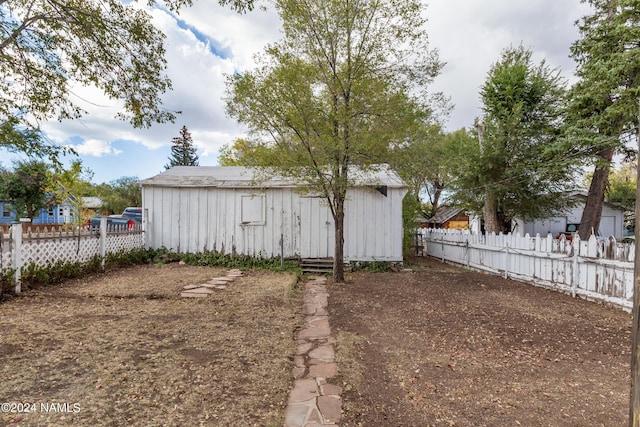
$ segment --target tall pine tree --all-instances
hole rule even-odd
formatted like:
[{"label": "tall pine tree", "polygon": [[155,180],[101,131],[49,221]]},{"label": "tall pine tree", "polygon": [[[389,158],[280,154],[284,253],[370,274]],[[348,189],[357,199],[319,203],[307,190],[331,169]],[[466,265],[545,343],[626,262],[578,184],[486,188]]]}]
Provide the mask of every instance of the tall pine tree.
[{"label": "tall pine tree", "polygon": [[578,64],[577,73],[581,80],[571,89],[568,120],[571,125],[571,137],[575,144],[592,157],[595,168],[589,190],[587,201],[580,224],[579,233],[583,238],[588,238],[592,231],[598,231],[609,174],[615,153],[626,150],[623,140],[635,137],[638,120],[640,85],[640,0],[586,0],[593,8],[593,14],[583,17],[578,24],[582,38],[572,45],[571,54]]},{"label": "tall pine tree", "polygon": [[169,169],[174,166],[197,166],[199,165],[197,153],[191,135],[186,126],[183,126],[180,131],[180,136],[172,138],[171,156],[169,158],[169,163],[165,165],[165,169]]}]

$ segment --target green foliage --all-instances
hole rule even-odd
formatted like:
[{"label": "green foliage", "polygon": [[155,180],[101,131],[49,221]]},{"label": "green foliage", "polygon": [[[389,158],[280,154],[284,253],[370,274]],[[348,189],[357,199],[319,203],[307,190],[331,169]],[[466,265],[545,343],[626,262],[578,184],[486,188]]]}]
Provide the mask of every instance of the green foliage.
[{"label": "green foliage", "polygon": [[88,170],[84,169],[80,160],[75,160],[65,169],[56,170],[52,173],[49,193],[54,195],[55,201],[58,203],[67,202],[74,207],[77,214],[74,218],[74,224],[85,224],[87,219],[83,215],[83,196],[90,194],[92,190],[91,178],[93,174]]},{"label": "green foliage", "polygon": [[636,139],[636,146],[640,144],[638,128],[638,118],[640,86],[640,19],[640,3],[636,0],[613,1],[609,0],[586,0],[591,6],[591,14],[584,17],[577,23],[582,37],[571,46],[571,55],[577,64],[576,74],[580,79],[571,89],[567,120],[570,127],[571,138],[575,145],[595,166],[584,211],[581,219],[579,232],[581,236],[588,236],[592,229],[598,229],[610,171],[615,152],[636,155],[636,149],[629,149],[625,143],[631,139]]},{"label": "green foliage", "polygon": [[233,145],[226,144],[220,149],[219,162],[220,166],[247,166],[270,167],[277,167],[281,162],[280,154],[279,150],[265,144],[256,143],[248,140],[239,138],[234,141]]},{"label": "green foliage", "polygon": [[618,169],[613,171],[609,176],[609,180],[606,193],[606,199],[610,202],[619,204],[631,210],[635,207],[636,199],[636,189],[637,185],[636,170],[636,163],[629,162],[624,164]]},{"label": "green foliage", "polygon": [[141,188],[138,183],[139,179],[134,176],[130,177],[122,177],[107,184],[103,183],[94,188],[93,193],[103,201],[103,205],[101,211],[105,214],[121,214],[126,207],[140,207],[142,202]]},{"label": "green foliage", "polygon": [[15,274],[15,271],[9,268],[4,268],[0,270],[0,295],[5,292],[9,292],[13,291],[12,281]]},{"label": "green foliage", "polygon": [[180,260],[190,265],[231,268],[236,268],[245,270],[249,270],[253,269],[258,270],[287,271],[294,272],[299,275],[302,274],[299,261],[285,260],[282,266],[279,258],[267,258],[243,256],[233,256],[216,252],[206,252],[199,254],[183,254],[179,255]]},{"label": "green foliage", "polygon": [[32,263],[23,268],[21,279],[24,284],[35,286],[40,285],[56,284],[60,283],[66,279],[81,277],[82,275],[99,271],[100,265],[99,259],[96,255],[90,262],[84,264],[79,262],[73,263],[67,263],[60,261],[44,266],[38,266]]},{"label": "green foliage", "polygon": [[186,126],[183,126],[180,131],[180,136],[172,139],[171,155],[169,158],[169,163],[165,165],[165,169],[169,169],[174,166],[198,166],[198,160],[197,151],[193,143],[191,135]]},{"label": "green foliage", "polygon": [[[76,278],[89,274],[96,273],[102,271],[102,261],[100,257],[96,255],[87,262],[83,263],[78,262],[74,263],[59,261],[55,263],[44,266],[37,266],[34,262],[23,268],[22,275],[22,282],[28,285],[47,285],[60,283],[67,279]],[[156,255],[156,251],[143,249],[136,249],[129,251],[123,251],[116,253],[108,254],[105,260],[105,267],[123,267],[149,263],[153,260]]]},{"label": "green foliage", "polygon": [[56,144],[47,140],[40,130],[21,125],[19,118],[14,116],[5,118],[3,121],[0,114],[0,147],[14,153],[23,153],[32,158],[48,158],[56,167],[61,168],[59,158],[61,154],[75,153],[72,149],[62,146]]},{"label": "green foliage", "polygon": [[[49,156],[54,160],[63,149],[53,144],[34,144],[31,133],[39,130],[39,123],[48,120],[77,119],[86,113],[75,100],[72,88],[82,85],[96,87],[109,97],[121,100],[123,107],[116,117],[128,121],[135,127],[148,127],[155,123],[173,121],[177,113],[162,107],[162,94],[173,86],[165,73],[166,66],[164,42],[165,35],[152,25],[150,13],[140,8],[139,3],[114,0],[79,1],[73,0],[42,1],[37,0],[0,1],[0,91],[2,98],[0,105],[0,124],[21,134],[13,134],[8,144],[0,131],[0,145],[28,153]],[[147,0],[149,6],[165,6],[176,13],[180,7],[191,5],[193,0]],[[219,0],[220,5],[228,5],[241,13],[254,7],[254,0]]]},{"label": "green foliage", "polygon": [[140,248],[129,251],[122,251],[115,253],[108,253],[105,260],[105,267],[119,267],[130,266],[148,263],[151,263],[155,256],[155,252],[150,250]]},{"label": "green foliage", "polygon": [[392,167],[409,187],[409,191],[419,200],[421,195],[426,194],[429,208],[428,216],[433,215],[439,206],[443,192],[448,189],[453,178],[452,174],[453,168],[452,164],[456,159],[451,150],[452,139],[454,134],[445,134],[439,125],[431,124],[423,124],[405,141],[393,148],[390,156]]},{"label": "green foliage", "polygon": [[565,96],[564,85],[557,72],[551,69],[543,62],[536,66],[531,62],[531,52],[521,47],[505,50],[499,61],[493,65],[481,90],[484,114],[475,143],[470,143],[469,139],[457,141],[464,147],[464,151],[458,151],[454,199],[461,205],[476,212],[483,212],[488,232],[498,232],[514,218],[535,219],[554,213],[566,206],[569,201],[567,194],[573,184],[576,161],[567,157],[567,140],[563,139],[562,115]]},{"label": "green foliage", "polygon": [[571,56],[578,64],[576,73],[580,80],[571,88],[569,116],[574,141],[593,154],[606,147],[624,148],[620,136],[626,134],[635,137],[638,120],[638,111],[640,84],[640,24],[639,3],[635,0],[618,1],[604,0],[586,0],[592,7],[593,13],[582,18],[577,24],[582,37],[571,46]]},{"label": "green foliage", "polygon": [[17,214],[17,218],[26,216],[31,219],[36,217],[40,209],[46,207],[50,201],[50,197],[46,191],[50,186],[50,169],[48,164],[38,160],[23,161],[17,162],[16,161],[13,172],[5,169],[0,169],[0,199],[11,203]]},{"label": "green foliage", "polygon": [[389,160],[389,148],[406,140],[430,108],[421,102],[427,98],[426,89],[442,67],[435,52],[429,50],[424,26],[423,3],[417,0],[312,1],[276,0],[275,4],[283,22],[284,40],[267,48],[254,71],[228,77],[227,112],[249,127],[250,135],[249,148],[270,154],[265,164],[274,163],[267,173],[275,173],[295,180],[326,199],[334,219],[336,240],[335,256],[339,261],[334,271],[334,279],[343,281],[344,205],[347,189],[354,185],[353,165],[365,171]]},{"label": "green foliage", "polygon": [[421,205],[415,194],[410,192],[405,195],[403,202],[402,216],[403,226],[403,253],[405,256],[413,254],[412,247],[414,243],[417,224],[416,223],[416,218],[423,217],[422,212]]},{"label": "green foliage", "polygon": [[378,273],[387,272],[391,271],[392,267],[395,264],[387,261],[371,261],[367,262],[359,262],[351,263],[351,270],[355,272],[356,271],[362,271],[372,273]]}]

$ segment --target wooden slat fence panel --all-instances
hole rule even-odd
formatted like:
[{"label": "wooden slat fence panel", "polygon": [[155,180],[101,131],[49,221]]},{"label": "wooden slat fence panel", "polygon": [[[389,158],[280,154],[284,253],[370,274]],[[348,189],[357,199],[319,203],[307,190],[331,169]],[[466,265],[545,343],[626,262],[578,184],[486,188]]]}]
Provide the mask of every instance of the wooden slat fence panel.
[{"label": "wooden slat fence panel", "polygon": [[593,236],[589,240],[581,241],[577,235],[571,241],[565,238],[555,239],[551,235],[539,236],[500,234],[481,235],[459,230],[421,229],[416,231],[417,239],[416,244],[421,246],[416,252],[448,262],[461,264],[467,267],[538,285],[590,299],[609,303],[627,310],[631,310],[633,297],[633,261],[635,254],[635,244],[620,244],[612,237],[600,240]]}]

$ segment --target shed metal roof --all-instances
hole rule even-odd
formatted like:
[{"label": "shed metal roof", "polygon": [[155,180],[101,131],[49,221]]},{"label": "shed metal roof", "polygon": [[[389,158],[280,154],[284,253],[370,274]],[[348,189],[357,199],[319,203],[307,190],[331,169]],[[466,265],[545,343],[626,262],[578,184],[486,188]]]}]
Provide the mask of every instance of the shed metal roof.
[{"label": "shed metal roof", "polygon": [[[287,178],[275,176],[257,181],[259,169],[237,166],[176,166],[155,176],[145,179],[140,182],[142,186],[183,187],[209,187],[232,188],[265,188],[288,187],[299,187],[300,185]],[[378,170],[365,173],[357,169],[351,171],[351,176],[355,177],[358,186],[381,186],[405,188],[406,184],[387,166],[381,166]]]}]

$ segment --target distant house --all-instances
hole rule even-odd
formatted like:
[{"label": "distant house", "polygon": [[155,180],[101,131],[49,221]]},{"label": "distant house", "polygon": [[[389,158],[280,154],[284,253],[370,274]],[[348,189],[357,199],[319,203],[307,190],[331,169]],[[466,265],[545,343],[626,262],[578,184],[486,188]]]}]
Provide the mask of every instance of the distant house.
[{"label": "distant house", "polygon": [[104,203],[101,198],[97,197],[82,197],[82,216],[86,218],[87,217],[92,217],[100,214],[100,210],[101,210]]},{"label": "distant house", "polygon": [[[39,210],[38,214],[32,221],[33,224],[65,224],[73,222],[77,215],[77,209],[69,199],[62,203],[52,204]],[[19,218],[17,218],[16,212],[12,203],[5,201],[0,201],[0,224],[9,224],[18,222]],[[83,198],[83,216],[94,216],[102,205],[102,199],[95,197]]]},{"label": "distant house", "polygon": [[[567,225],[579,225],[586,202],[587,195],[580,193],[572,196],[575,200],[575,206],[569,209],[557,216],[530,221],[516,220],[512,232],[523,235],[527,234],[534,236],[537,234],[544,236],[551,234],[555,236],[567,230]],[[603,207],[599,230],[596,230],[596,234],[605,237],[614,236],[617,240],[627,235],[624,226],[624,216],[625,208],[619,205],[609,203],[605,201]]]},{"label": "distant house", "polygon": [[[198,167],[176,166],[160,174],[142,181],[143,211],[147,243],[150,248],[167,248],[180,253],[218,252],[269,258],[276,257],[329,258],[334,256],[335,239],[333,218],[324,198],[305,192],[304,186],[285,178],[275,176],[260,182],[255,181],[255,170],[242,167]],[[402,202],[407,186],[391,169],[385,168],[374,173],[358,173],[356,186],[348,190],[345,210],[344,261],[402,261]]]},{"label": "distant house", "polygon": [[470,219],[469,214],[459,207],[442,206],[437,209],[437,213],[426,221],[429,228],[452,229],[469,229],[470,223]]}]

